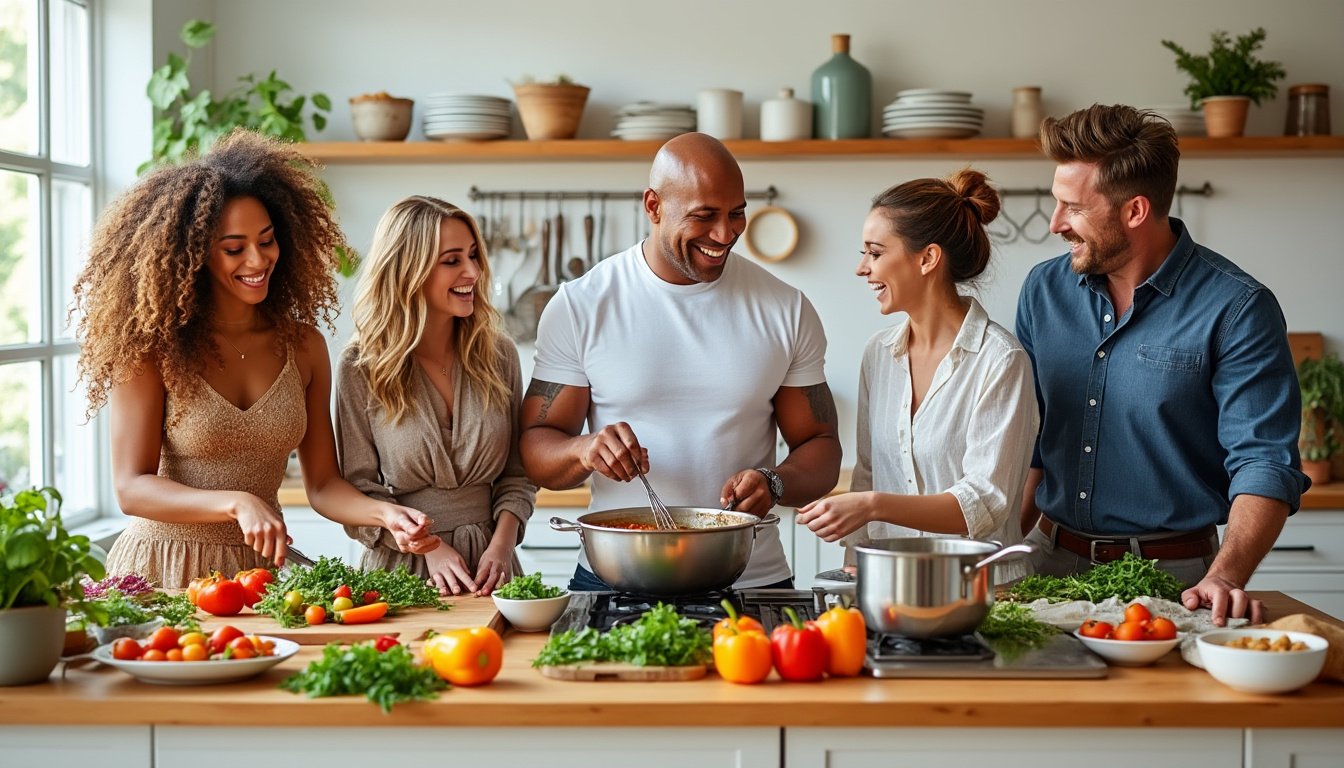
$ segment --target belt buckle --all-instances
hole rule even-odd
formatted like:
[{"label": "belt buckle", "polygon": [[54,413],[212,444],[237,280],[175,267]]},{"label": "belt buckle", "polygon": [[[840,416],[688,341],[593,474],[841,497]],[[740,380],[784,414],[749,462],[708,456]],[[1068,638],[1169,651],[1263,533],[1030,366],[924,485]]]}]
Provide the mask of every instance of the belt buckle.
[{"label": "belt buckle", "polygon": [[1127,543],[1127,540],[1113,539],[1089,539],[1089,558],[1092,564],[1099,564],[1103,563],[1097,558],[1097,545],[1122,545]]}]

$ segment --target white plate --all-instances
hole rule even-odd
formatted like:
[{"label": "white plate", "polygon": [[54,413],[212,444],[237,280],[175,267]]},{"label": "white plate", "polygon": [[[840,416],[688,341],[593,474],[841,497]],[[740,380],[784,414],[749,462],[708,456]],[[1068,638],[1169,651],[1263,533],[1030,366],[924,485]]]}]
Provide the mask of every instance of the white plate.
[{"label": "white plate", "polygon": [[933,105],[967,106],[971,104],[969,99],[935,96],[916,97],[900,98],[893,102],[888,106]]},{"label": "white plate", "polygon": [[978,128],[932,127],[922,128],[900,128],[884,129],[883,134],[889,137],[917,139],[932,138],[944,138],[953,139],[973,137],[980,132]]},{"label": "white plate", "polygon": [[490,140],[506,138],[510,132],[494,131],[458,131],[456,132],[448,132],[432,133],[426,132],[426,137],[432,140],[444,141],[463,140]]},{"label": "white plate", "polygon": [[967,116],[981,118],[984,113],[983,109],[973,107],[933,106],[887,107],[882,114],[886,116],[921,115],[927,114],[942,115]]},{"label": "white plate", "polygon": [[617,115],[635,115],[666,112],[673,113],[694,112],[693,108],[686,104],[649,102],[636,102],[622,107],[618,110]]},{"label": "white plate", "polygon": [[121,670],[146,683],[169,685],[189,685],[234,682],[252,677],[295,655],[299,649],[299,645],[292,641],[276,637],[260,636],[264,639],[274,643],[275,655],[235,660],[212,660],[192,662],[176,662],[126,661],[112,658],[112,644],[97,647],[91,654],[97,661]]},{"label": "white plate", "polygon": [[927,97],[939,97],[969,101],[973,93],[967,92],[939,89],[925,88],[920,89],[909,89],[898,91],[896,95],[898,99],[906,98]]}]

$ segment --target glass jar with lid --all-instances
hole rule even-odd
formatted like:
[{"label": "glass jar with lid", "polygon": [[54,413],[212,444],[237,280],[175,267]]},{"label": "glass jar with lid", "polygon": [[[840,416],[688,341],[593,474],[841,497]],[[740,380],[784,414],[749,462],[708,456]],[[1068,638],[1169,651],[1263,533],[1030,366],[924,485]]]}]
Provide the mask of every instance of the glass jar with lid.
[{"label": "glass jar with lid", "polygon": [[1292,86],[1288,89],[1289,98],[1286,117],[1284,134],[1288,136],[1330,135],[1330,120],[1329,90],[1326,84],[1300,84]]}]

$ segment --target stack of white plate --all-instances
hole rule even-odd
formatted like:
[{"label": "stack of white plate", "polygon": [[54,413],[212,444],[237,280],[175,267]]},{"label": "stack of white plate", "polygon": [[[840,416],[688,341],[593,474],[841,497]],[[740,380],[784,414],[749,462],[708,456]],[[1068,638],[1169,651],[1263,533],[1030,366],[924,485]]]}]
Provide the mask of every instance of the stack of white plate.
[{"label": "stack of white plate", "polygon": [[903,138],[968,138],[980,133],[983,122],[984,110],[971,104],[971,94],[967,92],[932,89],[913,89],[898,91],[896,100],[884,108],[883,132],[885,136]]},{"label": "stack of white plate", "polygon": [[423,129],[427,138],[439,140],[483,140],[507,138],[511,131],[511,102],[507,99],[491,96],[441,93],[426,96],[423,114]]},{"label": "stack of white plate", "polygon": [[1151,110],[1171,123],[1178,136],[1194,136],[1205,135],[1205,125],[1202,110],[1189,109],[1188,104],[1177,104],[1175,105],[1163,105],[1152,107]]},{"label": "stack of white plate", "polygon": [[611,135],[622,140],[652,140],[667,139],[677,135],[696,130],[696,113],[689,105],[670,103],[638,102],[621,107],[616,114],[616,125]]}]

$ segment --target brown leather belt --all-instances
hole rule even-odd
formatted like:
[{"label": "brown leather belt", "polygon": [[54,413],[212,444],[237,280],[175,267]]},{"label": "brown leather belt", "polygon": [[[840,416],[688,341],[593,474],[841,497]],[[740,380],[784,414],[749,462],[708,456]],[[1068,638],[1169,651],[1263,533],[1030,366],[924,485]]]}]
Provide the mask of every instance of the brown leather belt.
[{"label": "brown leather belt", "polygon": [[1217,535],[1216,526],[1210,525],[1194,531],[1164,535],[1135,537],[1113,536],[1090,536],[1065,529],[1042,515],[1038,522],[1038,528],[1059,547],[1097,563],[1111,562],[1122,558],[1125,553],[1130,552],[1147,559],[1172,560],[1208,557],[1214,552],[1213,538]]}]

